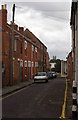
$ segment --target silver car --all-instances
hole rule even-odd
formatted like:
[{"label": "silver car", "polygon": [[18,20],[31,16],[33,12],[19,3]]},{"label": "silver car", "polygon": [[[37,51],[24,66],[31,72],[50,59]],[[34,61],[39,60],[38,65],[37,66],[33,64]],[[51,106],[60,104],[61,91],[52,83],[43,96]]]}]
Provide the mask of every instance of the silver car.
[{"label": "silver car", "polygon": [[48,77],[46,72],[39,72],[35,75],[34,80],[34,82],[48,82]]}]

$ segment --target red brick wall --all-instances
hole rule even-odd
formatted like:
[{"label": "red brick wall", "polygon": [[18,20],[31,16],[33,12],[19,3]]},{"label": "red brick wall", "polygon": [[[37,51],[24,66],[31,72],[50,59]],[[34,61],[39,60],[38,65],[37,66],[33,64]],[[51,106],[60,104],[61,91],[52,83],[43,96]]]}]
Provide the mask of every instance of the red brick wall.
[{"label": "red brick wall", "polygon": [[[38,47],[38,63],[39,65],[37,69],[39,71],[46,71],[46,63],[47,59],[46,55],[47,49],[45,45],[35,36],[32,32],[27,29],[24,31],[24,35],[30,39],[31,39],[32,43],[34,40],[34,44],[35,42]],[[45,63],[45,68],[44,66]]]},{"label": "red brick wall", "polygon": [[72,56],[72,52],[70,52],[67,59],[67,65],[68,63],[67,70],[68,77],[71,81],[71,85],[72,87],[73,75],[73,69]]},{"label": "red brick wall", "polygon": [[47,51],[47,71],[49,69],[51,72],[51,67],[49,61],[49,55]]},{"label": "red brick wall", "polygon": [[7,20],[7,10],[3,9],[1,10],[0,11],[0,26],[3,26],[1,27],[6,28]]},{"label": "red brick wall", "polygon": [[2,33],[2,60],[5,65],[5,78],[6,78],[3,83],[4,84],[9,85],[10,73],[10,69],[9,71],[10,67],[10,61],[9,50],[10,52],[9,48],[10,44],[9,43],[9,37],[8,32],[7,34],[4,30]]},{"label": "red brick wall", "polygon": [[[44,63],[46,63],[46,50],[47,48],[35,37],[37,36],[35,36],[30,32],[25,34],[36,46],[37,44],[39,48],[37,48],[37,53],[35,51],[35,47],[34,45],[33,58],[31,59],[32,44],[28,42],[27,43],[27,55],[25,58],[25,39],[20,35],[14,31],[14,36],[16,35],[20,36],[17,38],[14,37],[13,44],[13,57],[14,69],[13,80],[13,84],[17,84],[22,81],[25,81],[31,78],[32,77],[33,79],[35,74],[38,70],[38,69],[37,65],[35,68],[35,63],[38,62],[38,58],[41,62],[41,57],[42,55],[42,60],[41,65],[39,62],[39,65],[43,66]],[[7,23],[7,10],[0,10],[0,26],[1,28],[1,24],[3,29],[4,27],[4,30],[2,32],[2,59],[3,63],[5,66],[5,79],[3,79],[3,86],[8,85],[10,85],[10,69],[11,65],[10,67],[11,57],[11,46],[12,34],[12,30],[8,27],[7,26],[7,25],[11,27],[13,26],[8,24]],[[23,27],[18,31],[18,25],[14,24],[14,29],[19,32],[24,35]],[[31,66],[32,66],[32,61],[33,63],[33,68],[32,68],[33,76],[31,76],[31,67],[29,68],[28,65],[28,61],[31,61]],[[27,63],[27,67],[26,68],[27,72],[27,76],[25,78],[25,65],[24,63],[26,59]],[[22,59],[23,61],[23,62],[22,73],[21,70],[20,62]],[[16,41],[16,45],[17,43],[16,47],[17,46],[16,51],[14,51],[15,44],[15,39]],[[41,46],[42,44],[42,48],[41,50]],[[21,50],[22,48],[22,52],[21,54]],[[18,78],[18,74],[19,72],[19,76]],[[1,21],[2,21],[4,22],[1,23]],[[37,58],[36,55],[36,53],[37,54]],[[40,52],[40,56],[39,54]],[[43,56],[44,54],[44,58]],[[18,69],[19,67],[19,71]],[[28,70],[30,69],[30,71]],[[22,80],[21,78],[22,76]]]}]

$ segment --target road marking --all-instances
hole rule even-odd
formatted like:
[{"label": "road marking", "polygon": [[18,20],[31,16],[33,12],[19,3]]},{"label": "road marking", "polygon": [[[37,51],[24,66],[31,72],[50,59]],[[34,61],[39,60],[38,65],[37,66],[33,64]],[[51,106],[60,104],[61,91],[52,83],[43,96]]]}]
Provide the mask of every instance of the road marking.
[{"label": "road marking", "polygon": [[67,92],[67,78],[66,80],[66,87],[65,92],[64,103],[62,107],[62,112],[60,118],[59,116],[60,119],[65,118],[65,110],[66,104]]},{"label": "road marking", "polygon": [[26,87],[16,91],[17,92],[14,92],[4,97],[0,98],[0,101],[5,99],[11,96],[24,90],[28,88],[34,84],[31,85]]}]

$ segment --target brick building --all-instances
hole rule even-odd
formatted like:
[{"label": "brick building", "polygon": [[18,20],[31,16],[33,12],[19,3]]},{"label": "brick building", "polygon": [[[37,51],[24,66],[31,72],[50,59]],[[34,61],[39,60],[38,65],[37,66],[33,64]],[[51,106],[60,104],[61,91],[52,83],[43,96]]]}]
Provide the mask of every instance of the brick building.
[{"label": "brick building", "polygon": [[[0,33],[2,33],[2,80],[3,86],[8,85],[12,82],[12,84],[18,84],[20,82],[25,81],[29,79],[32,79],[37,71],[38,63],[38,49],[37,45],[28,38],[24,36],[24,31],[23,27],[19,27],[18,29],[18,25],[14,24],[14,32],[13,49],[13,81],[11,81],[10,77],[11,61],[11,48],[12,32],[12,24],[9,25],[7,22],[7,14],[6,5],[2,5],[2,9],[0,11]],[[2,20],[2,24],[1,22]]]},{"label": "brick building", "polygon": [[33,79],[36,72],[37,73],[39,71],[46,71],[47,58],[46,55],[47,51],[47,47],[31,32],[27,29],[25,31],[23,27],[17,27],[19,26],[14,23],[14,33],[13,38],[14,36],[13,43],[13,75],[13,79],[11,82],[11,53],[12,31],[12,21],[9,25],[7,22],[7,12],[6,5],[2,5],[2,9],[0,11],[0,35],[2,35],[2,49],[0,46],[0,51],[2,54],[2,85],[5,86],[17,84],[24,81],[31,79]]},{"label": "brick building", "polygon": [[49,60],[49,55],[47,51],[47,71],[51,71],[51,66]]},{"label": "brick building", "polygon": [[71,84],[72,87],[73,75],[73,68],[72,55],[72,51],[68,54],[67,59],[67,76],[69,80],[70,78]]},{"label": "brick building", "polygon": [[39,63],[38,67],[38,71],[46,71],[47,59],[47,54],[46,56],[47,51],[47,47],[33,34],[29,29],[27,29],[24,31],[24,35],[27,37],[38,46],[38,65]]}]

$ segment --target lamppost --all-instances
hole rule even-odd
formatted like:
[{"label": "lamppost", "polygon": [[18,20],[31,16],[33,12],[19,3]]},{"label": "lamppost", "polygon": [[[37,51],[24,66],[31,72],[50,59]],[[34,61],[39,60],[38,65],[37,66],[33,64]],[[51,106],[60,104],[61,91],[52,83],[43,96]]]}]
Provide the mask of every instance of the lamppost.
[{"label": "lamppost", "polygon": [[13,11],[12,24],[12,34],[11,47],[11,69],[10,73],[11,71],[10,76],[10,84],[12,87],[13,83],[13,47],[14,35],[14,20],[15,8],[15,4],[13,4]]}]

